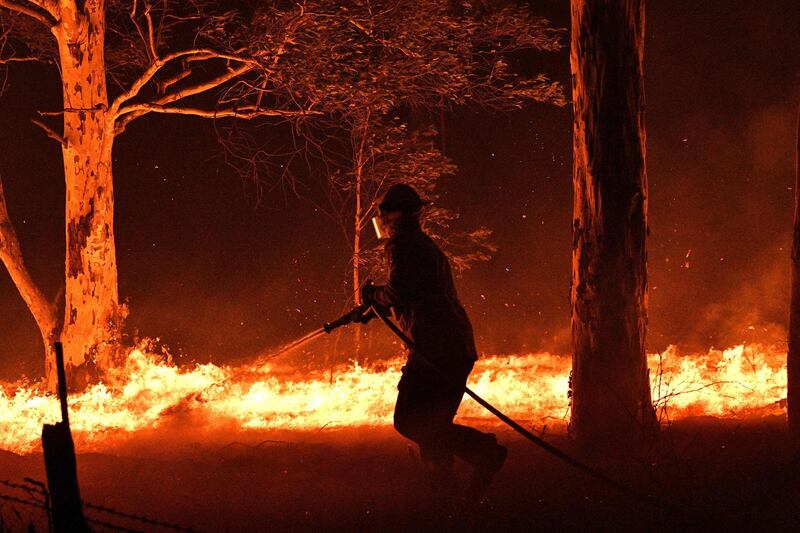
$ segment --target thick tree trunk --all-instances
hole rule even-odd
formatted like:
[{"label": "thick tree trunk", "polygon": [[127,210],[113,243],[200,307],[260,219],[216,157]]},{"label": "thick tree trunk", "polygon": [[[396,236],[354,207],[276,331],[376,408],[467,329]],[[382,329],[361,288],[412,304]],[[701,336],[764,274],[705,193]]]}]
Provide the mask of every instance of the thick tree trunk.
[{"label": "thick tree trunk", "polygon": [[789,342],[787,362],[788,394],[787,400],[788,420],[790,430],[795,436],[800,436],[800,108],[798,114],[796,174],[794,193],[794,226],[792,252],[791,302],[790,309]]},{"label": "thick tree trunk", "polygon": [[646,269],[647,191],[645,164],[644,92],[642,70],[644,23],[644,0],[572,0],[571,60],[573,81],[574,119],[574,201],[572,283],[571,291],[573,348],[572,407],[571,428],[579,444],[594,449],[614,449],[624,454],[633,450],[641,436],[653,429],[654,418],[650,395],[645,350],[647,273]]},{"label": "thick tree trunk", "polygon": [[21,296],[27,305],[38,327],[44,345],[45,361],[45,371],[48,379],[47,386],[49,390],[55,390],[55,356],[53,348],[57,333],[56,306],[47,299],[33,280],[24,263],[20,245],[15,231],[7,211],[2,181],[0,181],[0,259],[6,267]]},{"label": "thick tree trunk", "polygon": [[114,234],[114,205],[112,171],[113,124],[107,118],[107,96],[104,55],[104,38],[105,22],[102,1],[85,1],[83,12],[62,12],[62,22],[52,30],[58,43],[62,80],[64,112],[64,140],[63,154],[66,188],[66,264],[65,313],[62,337],[68,369],[83,369],[71,382],[77,385],[113,364],[116,356],[120,323],[124,316],[124,308],[119,305]]}]

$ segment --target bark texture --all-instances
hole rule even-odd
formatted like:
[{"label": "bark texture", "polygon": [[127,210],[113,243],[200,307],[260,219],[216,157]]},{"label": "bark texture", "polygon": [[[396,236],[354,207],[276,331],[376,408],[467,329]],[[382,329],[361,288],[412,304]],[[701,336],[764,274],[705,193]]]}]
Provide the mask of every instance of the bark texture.
[{"label": "bark texture", "polygon": [[644,92],[642,66],[644,40],[644,0],[572,0],[571,58],[574,110],[574,198],[571,302],[573,350],[572,401],[571,428],[579,444],[596,449],[610,446],[623,454],[639,443],[638,437],[654,428],[645,349],[647,318],[647,186],[645,164]]},{"label": "bark texture", "polygon": [[794,225],[792,251],[792,266],[789,341],[787,364],[788,384],[787,391],[787,404],[788,420],[790,431],[796,436],[800,436],[800,110],[798,110],[796,177],[794,192]]},{"label": "bark texture", "polygon": [[48,379],[52,377],[54,381],[46,383],[50,390],[55,390],[55,356],[53,350],[53,345],[56,339],[57,329],[56,306],[46,298],[32,278],[24,263],[21,248],[15,231],[7,211],[3,186],[0,180],[0,259],[7,269],[14,283],[33,316],[41,335],[45,352],[45,368]]},{"label": "bark texture", "polygon": [[[62,82],[64,113],[64,144],[62,149],[66,187],[66,270],[64,326],[62,336],[68,370],[80,367],[92,374],[113,365],[117,350],[120,323],[126,312],[119,304],[113,219],[114,207],[112,168],[113,122],[107,117],[108,103],[105,72],[104,43],[105,22],[103,2],[99,0],[83,2],[83,11],[62,11],[61,23],[52,29],[58,45]],[[79,378],[70,381],[79,386],[83,380]]]}]

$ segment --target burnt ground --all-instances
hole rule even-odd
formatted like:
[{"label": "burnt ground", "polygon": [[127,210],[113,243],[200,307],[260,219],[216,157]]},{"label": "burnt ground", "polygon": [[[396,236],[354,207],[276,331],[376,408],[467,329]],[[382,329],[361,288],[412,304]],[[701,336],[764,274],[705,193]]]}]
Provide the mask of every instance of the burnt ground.
[{"label": "burnt ground", "polygon": [[[660,448],[649,460],[595,459],[592,464],[641,492],[653,494],[663,505],[662,509],[618,494],[554,459],[512,433],[499,431],[500,440],[510,448],[509,460],[490,491],[486,505],[466,510],[429,497],[418,461],[404,440],[389,429],[329,430],[311,433],[231,434],[178,439],[155,435],[122,445],[112,453],[83,453],[77,458],[83,499],[125,511],[145,514],[207,531],[449,531],[453,530],[514,531],[548,530],[568,531],[599,530],[628,531],[796,531],[800,521],[800,470],[782,420],[771,419],[749,422],[697,419],[678,423],[662,435]],[[44,478],[41,454],[20,456],[0,452],[0,479]],[[569,443],[564,436],[548,435],[548,440],[569,450]],[[130,527],[150,530],[154,527],[122,521]],[[92,511],[89,516],[107,518]]]}]

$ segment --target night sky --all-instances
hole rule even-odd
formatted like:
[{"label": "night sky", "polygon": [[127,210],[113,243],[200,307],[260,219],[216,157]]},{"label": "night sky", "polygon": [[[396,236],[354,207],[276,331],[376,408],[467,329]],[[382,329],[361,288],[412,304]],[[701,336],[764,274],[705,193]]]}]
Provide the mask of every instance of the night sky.
[{"label": "night sky", "polygon": [[[676,344],[687,350],[727,346],[744,341],[781,342],[788,313],[788,284],[797,107],[800,102],[800,5],[796,0],[738,1],[650,0],[646,20],[647,159],[650,194],[650,350]],[[334,317],[347,306],[348,249],[337,229],[309,203],[280,188],[259,195],[224,163],[210,121],[152,115],[137,122],[115,142],[116,225],[121,297],[130,304],[129,333],[159,338],[177,354],[192,360],[234,362],[301,335]],[[571,109],[534,104],[521,112],[495,115],[459,110],[446,118],[446,152],[460,167],[457,175],[441,182],[442,204],[460,210],[464,228],[485,225],[494,229],[499,250],[492,261],[477,266],[458,279],[460,294],[473,319],[481,353],[516,353],[539,349],[569,351],[569,305],[571,192]],[[14,66],[6,92],[0,99],[0,163],[10,214],[16,225],[29,268],[49,296],[56,293],[63,277],[63,177],[59,147],[28,122],[36,109],[57,109],[61,100],[54,74],[42,66]],[[0,277],[0,379],[41,374],[43,366],[39,336],[34,322],[4,270]],[[561,52],[537,58],[537,68],[569,86],[568,47]],[[567,0],[534,2],[534,10],[566,28],[570,23]],[[300,187],[312,199],[316,193],[311,182]],[[283,135],[277,128],[264,128],[263,136]],[[330,347],[321,343],[313,347],[318,356]]]}]

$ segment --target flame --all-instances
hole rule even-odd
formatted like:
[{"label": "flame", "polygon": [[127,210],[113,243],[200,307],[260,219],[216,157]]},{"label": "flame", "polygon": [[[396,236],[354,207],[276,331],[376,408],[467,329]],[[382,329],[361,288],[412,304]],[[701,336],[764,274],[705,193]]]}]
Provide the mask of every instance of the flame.
[{"label": "flame", "polygon": [[[287,365],[271,361],[233,367],[202,363],[189,368],[177,366],[145,344],[130,350],[123,366],[110,373],[106,381],[70,398],[71,425],[76,444],[83,451],[101,450],[120,439],[148,430],[162,431],[188,419],[194,428],[233,428],[238,431],[257,430],[315,430],[320,428],[390,425],[402,359],[396,358],[366,368],[353,363],[327,371],[299,371]],[[753,344],[699,354],[680,355],[675,347],[649,357],[653,399],[662,421],[702,415],[721,417],[750,417],[784,413],[786,390],[786,353],[778,348]],[[550,426],[563,427],[569,415],[568,383],[571,364],[569,357],[543,353],[485,357],[478,361],[469,384],[479,394],[517,420],[532,427]],[[39,448],[42,423],[53,423],[60,418],[57,399],[29,385],[0,386],[0,448],[26,454]],[[490,414],[468,399],[459,411],[459,417],[480,424],[496,423]]]}]

